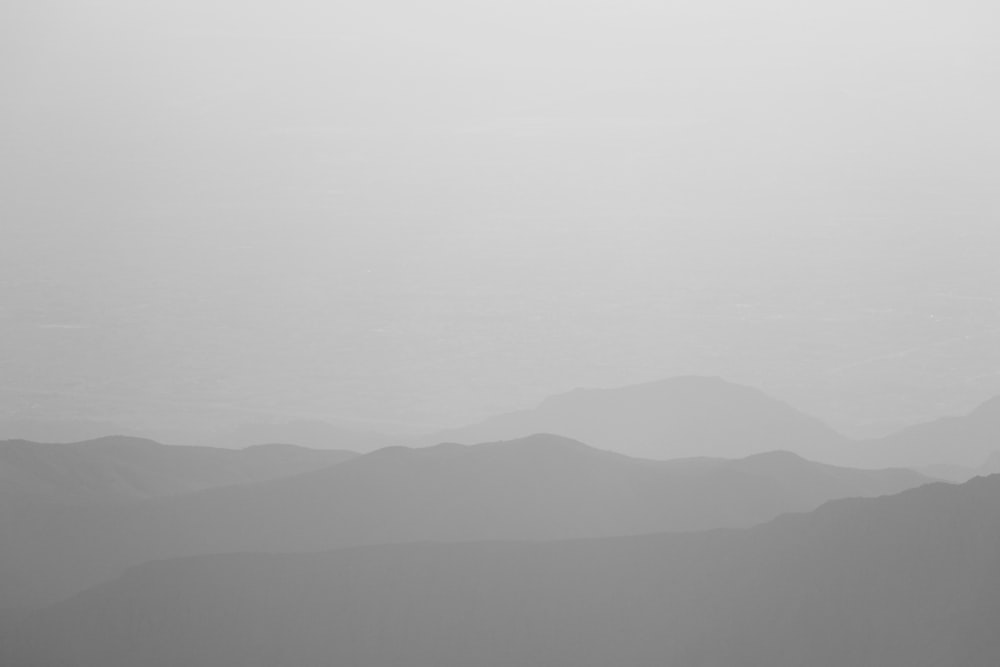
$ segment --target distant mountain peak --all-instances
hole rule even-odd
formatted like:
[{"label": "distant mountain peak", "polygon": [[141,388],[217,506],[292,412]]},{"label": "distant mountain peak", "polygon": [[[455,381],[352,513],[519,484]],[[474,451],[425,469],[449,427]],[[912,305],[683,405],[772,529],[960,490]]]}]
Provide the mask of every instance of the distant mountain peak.
[{"label": "distant mountain peak", "polygon": [[295,444],[287,443],[265,443],[249,445],[238,449],[249,452],[270,451],[283,451],[292,452],[304,450],[313,450],[313,448]]},{"label": "distant mountain peak", "polygon": [[985,401],[966,414],[948,416],[929,422],[913,425],[875,441],[882,449],[878,453],[882,464],[901,465],[934,465],[944,463],[976,468],[998,448],[997,442],[1000,437],[1000,395]]},{"label": "distant mountain peak", "polygon": [[471,451],[509,460],[553,464],[566,464],[607,456],[625,458],[623,455],[597,448],[573,438],[550,433],[536,433],[523,437],[484,443],[470,447]]},{"label": "distant mountain peak", "polygon": [[773,450],[748,456],[738,461],[745,462],[789,463],[811,463],[809,460],[794,452],[787,450]]},{"label": "distant mountain peak", "polygon": [[717,456],[737,458],[768,449],[787,449],[802,452],[813,458],[821,458],[841,445],[845,439],[821,421],[757,389],[716,377],[691,375],[615,388],[578,389],[547,398],[534,408],[497,416],[474,425],[437,434],[428,438],[474,443],[516,440],[534,433],[558,434],[600,449],[643,458],[668,459],[698,456]]},{"label": "distant mountain peak", "polygon": [[78,442],[68,443],[74,446],[87,447],[87,446],[134,447],[142,446],[145,447],[163,447],[164,444],[148,438],[124,435],[109,435]]},{"label": "distant mountain peak", "polygon": [[755,396],[769,398],[762,392],[754,388],[729,381],[717,376],[685,375],[619,387],[579,387],[567,392],[548,397],[539,404],[539,409],[556,406],[567,403],[576,403],[590,399],[603,400],[610,396],[635,399],[640,397],[689,396],[709,395],[716,398],[721,391],[731,395]]},{"label": "distant mountain peak", "polygon": [[528,435],[520,438],[484,443],[480,446],[499,448],[520,449],[538,449],[545,448],[550,450],[573,451],[592,451],[596,449],[576,439],[561,435],[545,432]]},{"label": "distant mountain peak", "polygon": [[968,416],[977,419],[986,419],[1000,421],[1000,395],[998,395],[986,400],[971,411]]},{"label": "distant mountain peak", "polygon": [[413,447],[405,445],[391,445],[383,447],[360,457],[359,460],[397,460],[401,461],[414,460],[423,460],[466,453],[470,445],[448,442],[424,447]]},{"label": "distant mountain peak", "polygon": [[437,457],[483,453],[488,451],[493,453],[501,452],[519,455],[544,452],[549,453],[564,453],[575,454],[600,451],[575,439],[551,433],[536,433],[524,437],[471,444],[464,444],[453,442],[445,442],[425,447],[410,447],[403,445],[394,445],[381,448],[362,458],[375,459],[424,460],[431,457]]}]

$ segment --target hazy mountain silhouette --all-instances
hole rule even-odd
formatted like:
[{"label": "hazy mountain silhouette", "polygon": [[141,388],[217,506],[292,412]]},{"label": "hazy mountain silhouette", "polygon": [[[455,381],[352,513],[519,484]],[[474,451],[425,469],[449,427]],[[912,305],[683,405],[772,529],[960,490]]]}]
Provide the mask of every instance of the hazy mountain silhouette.
[{"label": "hazy mountain silhouette", "polygon": [[115,435],[136,436],[131,430],[111,422],[85,419],[35,419],[21,418],[0,420],[0,440],[21,440],[50,443],[73,443]]},{"label": "hazy mountain silhouette", "polygon": [[125,500],[180,494],[217,487],[289,476],[343,462],[357,455],[353,452],[338,450],[318,451],[290,445],[269,445],[233,450],[204,447],[170,446],[144,439],[119,436],[69,444],[40,443],[17,440],[0,442],[0,498],[8,501],[17,496],[62,502]]},{"label": "hazy mountain silhouette", "polygon": [[[426,444],[443,440],[468,443],[515,438],[537,432],[556,433],[624,454],[660,459],[699,455],[737,457],[778,449],[793,451],[814,460],[863,468],[912,467],[945,479],[965,481],[974,474],[1000,441],[1000,396],[968,413],[912,426],[885,437],[857,440],[843,436],[819,420],[754,388],[711,377],[683,376],[655,382],[610,389],[581,389],[548,398],[536,408],[492,417],[480,423],[427,436],[420,440]],[[949,466],[933,471],[933,466]]]},{"label": "hazy mountain silhouette", "polygon": [[548,398],[533,409],[497,416],[475,425],[435,434],[427,440],[471,443],[515,438],[538,432],[558,433],[603,448],[634,456],[663,459],[691,456],[713,456],[736,457],[777,449],[791,450],[810,457],[822,457],[836,451],[847,440],[817,419],[807,415],[755,389],[713,377],[683,376],[655,382],[610,389],[581,389]]},{"label": "hazy mountain silhouette", "polygon": [[867,459],[875,464],[921,466],[944,463],[949,463],[977,467],[997,450],[1000,439],[1000,397],[995,397],[981,405],[966,415],[949,417],[909,427],[883,438],[865,443]]},{"label": "hazy mountain silhouette", "polygon": [[994,451],[987,459],[980,468],[980,474],[985,475],[990,475],[1000,473],[1000,451]]},{"label": "hazy mountain silhouette", "polygon": [[981,469],[974,468],[949,464],[934,464],[925,466],[915,466],[913,469],[920,473],[939,480],[963,483],[977,476],[988,474],[992,474],[997,471],[987,471],[985,467]]},{"label": "hazy mountain silhouette", "polygon": [[668,462],[639,460],[595,449],[561,436],[539,435],[516,441],[470,446],[450,444],[421,449],[390,447],[331,467],[293,477],[111,507],[57,507],[40,503],[23,503],[0,510],[0,581],[7,586],[4,597],[18,607],[51,601],[118,574],[123,568],[146,560],[185,555],[249,551],[300,551],[396,542],[501,539],[558,539],[744,526],[763,522],[783,512],[807,511],[832,498],[888,494],[929,481],[909,470],[859,471],[816,464],[787,453],[775,453],[734,461],[703,459]]},{"label": "hazy mountain silhouette", "polygon": [[[318,449],[341,448],[364,452],[395,444],[426,446],[448,441],[468,444],[520,438],[536,433],[556,433],[627,455],[663,460],[689,456],[740,457],[777,449],[794,451],[813,460],[855,467],[911,467],[945,479],[964,481],[974,474],[1000,438],[1000,397],[986,402],[967,415],[954,416],[908,427],[886,437],[856,440],[840,435],[821,421],[757,389],[713,377],[681,376],[654,382],[609,389],[580,389],[548,398],[534,409],[494,416],[476,424],[421,436],[397,435],[360,431],[321,421],[302,420],[289,422],[245,424],[223,433],[177,433],[172,441],[230,448],[282,442]],[[17,432],[33,432],[67,436],[79,431],[103,434],[113,426],[81,421],[80,428],[56,428],[47,422],[22,422]],[[38,441],[65,441],[55,436],[52,440],[29,438]]]},{"label": "hazy mountain silhouette", "polygon": [[369,451],[393,444],[402,438],[383,434],[356,430],[317,420],[299,420],[279,423],[253,423],[243,424],[230,431],[208,438],[207,443],[214,446],[239,448],[270,443],[289,443],[316,449],[344,449],[356,451]]},{"label": "hazy mountain silhouette", "polygon": [[228,555],[143,564],[121,578],[32,616],[19,633],[20,649],[9,659],[24,667],[238,666],[473,667],[490,665],[572,667],[683,665],[687,667],[854,667],[992,667],[1000,662],[1000,644],[994,631],[1000,621],[1000,476],[955,485],[933,484],[890,497],[833,502],[810,514],[789,515],[753,529],[546,543],[491,543],[398,545],[299,555]]}]

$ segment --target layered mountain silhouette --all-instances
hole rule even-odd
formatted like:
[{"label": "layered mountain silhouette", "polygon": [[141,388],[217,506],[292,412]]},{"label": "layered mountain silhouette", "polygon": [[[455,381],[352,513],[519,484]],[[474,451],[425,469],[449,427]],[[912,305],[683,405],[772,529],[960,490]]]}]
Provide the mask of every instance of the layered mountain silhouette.
[{"label": "layered mountain silhouette", "polygon": [[205,443],[212,446],[241,448],[272,443],[290,443],[314,449],[344,449],[354,451],[370,451],[393,444],[402,438],[379,433],[356,430],[317,420],[299,420],[290,422],[272,423],[251,423],[243,424],[229,431],[207,438]]},{"label": "layered mountain silhouette", "polygon": [[497,416],[475,425],[435,434],[426,439],[430,442],[450,441],[468,443],[510,439],[541,432],[556,433],[580,440],[597,447],[635,456],[658,459],[698,456],[738,457],[779,449],[794,451],[812,458],[821,458],[836,451],[847,440],[821,421],[755,389],[713,377],[683,376],[660,381],[611,389],[579,389],[549,398],[533,409]]},{"label": "layered mountain silhouette", "polygon": [[979,406],[966,415],[949,417],[910,427],[870,443],[874,445],[867,452],[872,463],[886,465],[898,465],[901,460],[912,466],[939,464],[945,462],[977,468],[1000,448],[1000,397],[995,397]]},{"label": "layered mountain silhouette", "polygon": [[980,469],[981,474],[986,475],[990,475],[1000,473],[1000,451],[994,451],[987,459]]},{"label": "layered mountain silhouette", "polygon": [[0,498],[8,502],[17,497],[31,498],[53,502],[76,503],[88,501],[116,501],[182,494],[211,488],[284,477],[341,463],[358,454],[343,450],[316,450],[290,445],[266,445],[234,450],[205,447],[169,446],[145,439],[119,436],[68,444],[37,443],[20,440],[0,442]]},{"label": "layered mountain silhouette", "polygon": [[913,426],[886,437],[856,441],[839,434],[818,419],[756,389],[713,377],[684,376],[655,382],[610,389],[580,389],[545,400],[534,409],[500,415],[468,427],[437,433],[422,440],[427,444],[442,441],[470,443],[522,437],[535,432],[559,433],[611,451],[654,459],[667,459],[700,455],[740,457],[778,449],[791,451],[815,460],[864,468],[954,466],[971,469],[969,475],[958,469],[941,469],[937,474],[949,479],[968,479],[994,450],[1000,448],[1000,397],[987,402],[970,413]]},{"label": "layered mountain silhouette", "polygon": [[126,436],[149,439],[175,444],[241,449],[264,444],[285,443],[316,449],[340,449],[354,451],[369,451],[395,443],[404,438],[374,431],[352,428],[320,420],[295,420],[280,422],[246,422],[231,428],[208,430],[192,428],[155,428],[141,431],[110,422],[80,419],[0,419],[0,440],[20,440],[49,443],[73,443],[117,436]]},{"label": "layered mountain silhouette", "polygon": [[22,440],[51,443],[70,443],[96,439],[115,434],[122,435],[136,435],[128,429],[118,424],[105,421],[82,419],[45,419],[10,418],[0,420],[0,440]]},{"label": "layered mountain silhouette", "polygon": [[124,568],[148,560],[187,555],[251,551],[275,552],[310,551],[363,545],[434,540],[534,539],[547,540],[747,526],[766,521],[781,513],[808,511],[833,498],[889,494],[928,482],[928,478],[908,470],[851,470],[813,463],[783,451],[738,460],[696,459],[663,462],[636,459],[595,449],[561,436],[537,435],[525,439],[472,446],[448,444],[422,449],[391,447],[326,468],[288,478],[111,506],[57,506],[47,503],[8,504],[0,513],[0,582],[4,598],[23,608],[50,602],[119,574]]},{"label": "layered mountain silhouette", "polygon": [[[419,436],[391,435],[358,431],[319,421],[246,424],[231,431],[200,435],[188,434],[181,439],[221,448],[245,447],[268,443],[289,443],[316,449],[344,449],[367,452],[393,444],[428,446],[450,441],[468,444],[521,438],[537,433],[557,433],[604,449],[638,457],[664,460],[703,455],[736,458],[778,449],[792,451],[811,459],[841,465],[866,468],[911,467],[952,480],[966,480],[1000,444],[1000,398],[986,402],[967,415],[955,416],[913,426],[886,437],[858,440],[847,438],[817,419],[757,389],[713,377],[683,376],[659,381],[616,388],[580,389],[548,398],[533,409],[499,415],[473,425]],[[87,423],[88,428],[100,430],[97,423]]]},{"label": "layered mountain silhouette", "polygon": [[174,667],[247,667],[345,665],[356,667],[530,667],[684,666],[689,667],[850,667],[992,667],[1000,662],[1000,576],[1000,477],[993,476],[958,485],[932,484],[889,497],[831,502],[813,513],[788,515],[752,529],[541,543],[408,544],[293,555],[229,555],[172,560],[141,565],[117,580],[29,617],[7,644],[7,663],[27,667]]}]

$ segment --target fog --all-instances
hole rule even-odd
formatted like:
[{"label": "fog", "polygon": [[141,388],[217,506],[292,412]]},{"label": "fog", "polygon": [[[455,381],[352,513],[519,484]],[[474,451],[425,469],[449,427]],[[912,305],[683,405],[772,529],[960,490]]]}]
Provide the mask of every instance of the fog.
[{"label": "fog", "polygon": [[21,667],[497,667],[851,667],[994,667],[1000,663],[1000,313],[1000,49],[996,37],[1000,9],[979,0],[575,0],[357,0],[13,1],[0,6],[0,664]]},{"label": "fog", "polygon": [[580,386],[613,386],[689,373],[709,373],[762,386],[850,432],[872,433],[969,408],[1000,391],[998,272],[995,265],[1000,100],[995,6],[974,1],[735,2],[398,1],[332,2],[58,0],[13,4],[1,10],[0,201],[0,390],[5,418],[103,419],[137,429],[207,429],[247,421],[319,419],[383,431],[431,430],[534,404],[546,395]]}]

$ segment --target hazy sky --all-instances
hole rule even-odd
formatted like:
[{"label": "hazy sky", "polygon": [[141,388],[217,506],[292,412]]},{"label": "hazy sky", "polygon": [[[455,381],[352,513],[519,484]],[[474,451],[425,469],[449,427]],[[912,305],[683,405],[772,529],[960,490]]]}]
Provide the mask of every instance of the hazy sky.
[{"label": "hazy sky", "polygon": [[207,424],[227,420],[308,416],[400,426],[451,424],[522,405],[573,386],[622,384],[689,372],[719,373],[769,388],[846,425],[863,426],[881,414],[900,421],[967,407],[1000,390],[1000,271],[995,266],[1000,173],[1000,51],[995,4],[968,0],[710,1],[429,0],[425,2],[39,0],[6,4],[0,17],[0,226],[0,416],[94,416],[140,425]]}]

